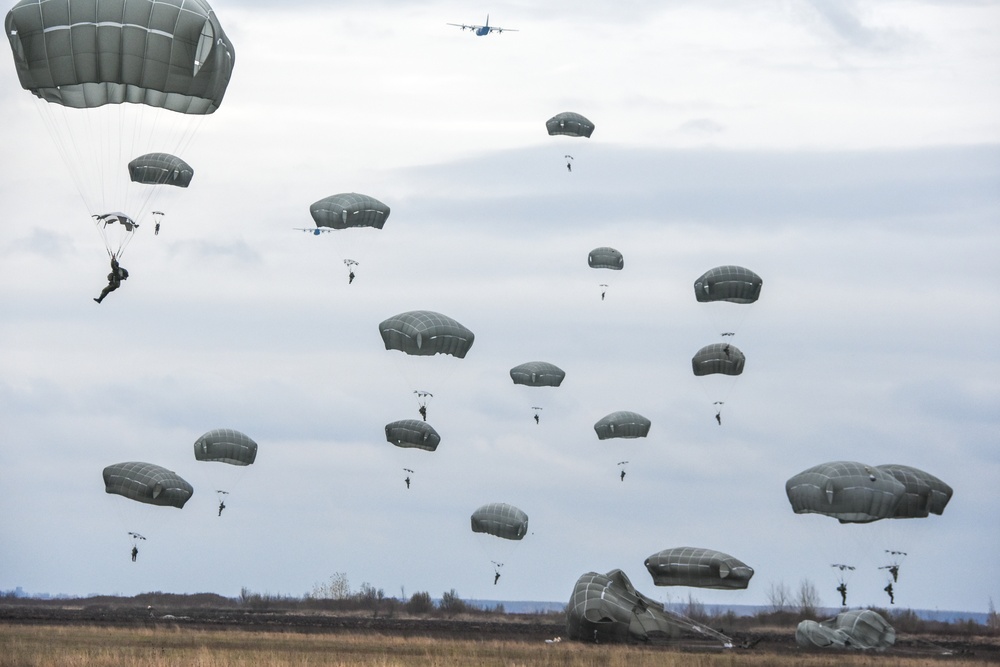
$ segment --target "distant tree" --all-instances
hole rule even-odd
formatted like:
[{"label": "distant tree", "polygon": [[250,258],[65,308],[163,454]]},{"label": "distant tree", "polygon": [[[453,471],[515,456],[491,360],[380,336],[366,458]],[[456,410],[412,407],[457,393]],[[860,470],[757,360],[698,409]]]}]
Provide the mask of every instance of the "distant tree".
[{"label": "distant tree", "polygon": [[689,592],[687,601],[684,607],[684,615],[694,620],[705,622],[708,618],[704,604],[698,600]]},{"label": "distant tree", "polygon": [[375,617],[377,617],[380,604],[385,597],[383,589],[377,589],[367,582],[363,582],[357,595],[358,600],[364,608],[370,609]]},{"label": "distant tree", "polygon": [[352,597],[349,581],[345,572],[337,572],[330,576],[329,582],[317,582],[313,587],[311,597],[318,599],[347,600]]},{"label": "distant tree", "polygon": [[448,616],[452,616],[468,611],[468,605],[458,595],[454,588],[443,594],[439,607],[442,612]]},{"label": "distant tree", "polygon": [[799,612],[804,616],[815,617],[820,605],[820,599],[818,591],[813,583],[807,579],[803,579],[800,583],[797,599],[797,604]]},{"label": "distant tree", "polygon": [[782,612],[786,610],[790,603],[791,598],[791,594],[785,582],[783,581],[777,583],[771,582],[767,595],[767,598],[772,611],[777,612]]},{"label": "distant tree", "polygon": [[1000,617],[994,605],[993,599],[990,597],[986,624],[987,628],[994,632],[1000,632]]},{"label": "distant tree", "polygon": [[412,614],[426,614],[434,610],[434,604],[428,592],[417,592],[412,595],[406,605],[406,612]]}]

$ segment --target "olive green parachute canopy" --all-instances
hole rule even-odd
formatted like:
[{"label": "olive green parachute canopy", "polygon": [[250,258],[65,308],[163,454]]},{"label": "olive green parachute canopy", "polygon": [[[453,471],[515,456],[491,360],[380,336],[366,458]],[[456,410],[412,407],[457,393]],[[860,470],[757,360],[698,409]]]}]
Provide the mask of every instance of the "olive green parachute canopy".
[{"label": "olive green parachute canopy", "polygon": [[471,516],[471,527],[473,532],[484,533],[510,540],[521,540],[527,534],[528,520],[527,514],[515,506],[504,503],[489,503],[477,509]]},{"label": "olive green parachute canopy", "polygon": [[749,304],[758,300],[762,285],[762,279],[754,272],[743,267],[731,265],[727,265],[714,268],[706,272],[695,281],[694,286],[695,295],[698,302],[708,302],[723,301],[742,304]]},{"label": "olive green parachute canopy", "polygon": [[709,549],[692,547],[675,547],[658,552],[645,559],[645,565],[656,586],[687,586],[718,589],[746,589],[750,580],[754,573],[753,569],[735,557],[719,551]]},{"label": "olive green parachute canopy", "polygon": [[703,376],[713,374],[719,374],[735,376],[739,375],[743,372],[745,364],[745,355],[733,345],[728,343],[714,343],[701,348],[692,359],[693,372],[695,376]]},{"label": "olive green parachute canopy", "polygon": [[385,426],[385,432],[387,441],[399,447],[406,448],[415,448],[430,451],[435,451],[440,442],[440,437],[436,430],[424,421],[411,419],[406,419],[390,423]]},{"label": "olive green parachute canopy", "polygon": [[588,263],[591,268],[599,268],[615,270],[622,270],[624,262],[622,253],[615,249],[610,247],[599,247],[590,251],[588,255]]},{"label": "olive green parachute canopy", "polygon": [[895,630],[880,614],[871,610],[850,610],[839,614],[836,618],[819,622],[808,620],[800,622],[796,629],[795,638],[797,644],[804,648],[846,648],[864,650],[884,651],[895,643]]},{"label": "olive green parachute canopy", "polygon": [[419,310],[405,312],[389,318],[380,323],[379,330],[387,350],[395,349],[410,355],[429,356],[439,354],[446,354],[460,358],[464,358],[474,342],[475,336],[471,331],[452,318],[432,311]]},{"label": "olive green parachute canopy", "polygon": [[564,112],[556,115],[546,121],[546,128],[549,135],[564,135],[578,137],[585,137],[589,138],[594,130],[594,124],[587,118],[577,113],[571,112]]},{"label": "olive green parachute canopy", "polygon": [[622,570],[616,569],[604,574],[590,572],[583,575],[576,581],[567,609],[566,631],[568,638],[588,642],[647,642],[656,638],[673,639],[683,636],[717,640],[724,646],[732,646],[732,639],[688,618],[665,609],[662,604],[638,592]]},{"label": "olive green parachute canopy", "polygon": [[258,446],[255,441],[240,431],[229,429],[215,429],[205,433],[194,442],[194,453],[197,461],[221,462],[238,466],[247,466],[254,463],[257,454]]},{"label": "olive green parachute canopy", "polygon": [[108,104],[137,103],[187,114],[210,114],[220,106],[234,67],[235,51],[208,2],[198,0],[21,0],[8,12],[5,24],[21,86],[48,102],[74,108],[95,108]]},{"label": "olive green parachute canopy", "polygon": [[154,464],[138,462],[126,462],[107,466],[102,472],[107,493],[120,495],[139,502],[155,505],[182,508],[193,493],[193,487],[174,472]]},{"label": "olive green parachute canopy", "polygon": [[553,364],[541,361],[525,362],[509,370],[510,376],[515,384],[537,387],[559,387],[565,376],[565,372]]},{"label": "olive green parachute canopy", "polygon": [[618,411],[607,415],[594,424],[594,428],[600,440],[612,438],[630,438],[647,437],[651,424],[650,420],[637,413],[629,411]]},{"label": "olive green parachute canopy", "polygon": [[150,153],[138,157],[128,163],[128,168],[131,181],[143,184],[156,185],[160,184],[185,188],[189,186],[193,176],[193,168],[181,158],[165,153]]},{"label": "olive green parachute canopy", "polygon": [[341,229],[367,227],[382,229],[390,213],[390,208],[375,198],[363,194],[351,193],[343,193],[330,196],[313,203],[310,207],[310,212],[317,226],[335,229]]},{"label": "olive green parachute canopy", "polygon": [[887,472],[904,485],[905,489],[902,500],[897,507],[893,518],[920,518],[927,517],[930,513],[941,515],[953,494],[953,488],[933,475],[919,469],[899,464],[886,464],[875,466],[880,470]]},{"label": "olive green parachute canopy", "polygon": [[876,467],[849,461],[837,461],[817,465],[790,478],[786,483],[786,493],[795,513],[818,513],[836,518],[842,523],[864,523],[893,517],[903,497],[906,487],[889,473]]}]

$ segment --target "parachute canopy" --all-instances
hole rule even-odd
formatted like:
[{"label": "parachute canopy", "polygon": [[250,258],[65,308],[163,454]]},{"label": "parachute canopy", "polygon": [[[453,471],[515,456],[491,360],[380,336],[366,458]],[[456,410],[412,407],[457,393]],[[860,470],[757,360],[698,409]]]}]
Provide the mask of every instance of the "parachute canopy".
[{"label": "parachute canopy", "polygon": [[583,575],[576,581],[567,609],[566,631],[568,638],[588,642],[646,642],[657,636],[666,638],[679,637],[684,634],[702,639],[709,637],[717,639],[724,646],[732,646],[732,639],[690,619],[666,610],[662,604],[638,592],[622,570],[616,569],[604,574],[590,572]]},{"label": "parachute canopy", "polygon": [[754,573],[753,569],[738,559],[725,553],[709,549],[692,547],[677,547],[658,552],[645,559],[645,565],[657,586],[687,586],[718,589],[746,589],[750,580]]},{"label": "parachute canopy", "polygon": [[786,493],[795,513],[816,513],[834,517],[842,523],[864,523],[893,517],[907,487],[889,473],[876,467],[853,461],[835,461],[814,466],[790,478],[786,483]]},{"label": "parachute canopy", "polygon": [[820,622],[806,620],[799,623],[795,635],[796,644],[804,648],[845,648],[882,651],[892,646],[895,642],[895,629],[880,615],[874,611],[865,609],[842,612],[835,618]]},{"label": "parachute canopy", "polygon": [[452,318],[432,311],[419,310],[406,312],[389,318],[380,323],[379,330],[387,350],[395,349],[410,355],[427,356],[443,354],[464,358],[474,342],[475,336],[471,331]]},{"label": "parachute canopy", "polygon": [[205,433],[194,442],[194,452],[196,460],[221,462],[238,466],[247,466],[254,463],[256,457],[258,446],[256,442],[242,432],[231,429],[215,429]]},{"label": "parachute canopy", "polygon": [[165,153],[149,153],[138,157],[128,163],[128,168],[131,181],[143,184],[157,185],[161,184],[184,188],[188,187],[193,177],[193,168],[181,158]]},{"label": "parachute canopy", "polygon": [[918,518],[927,517],[930,513],[941,515],[952,496],[953,490],[950,486],[938,478],[928,473],[913,467],[897,464],[884,464],[876,467],[890,474],[905,487],[901,501],[897,507],[893,518]]},{"label": "parachute canopy", "polygon": [[558,388],[565,377],[565,372],[553,364],[541,361],[525,362],[509,370],[510,376],[515,384],[537,387],[549,386]]},{"label": "parachute canopy", "polygon": [[591,268],[599,268],[615,270],[622,270],[624,262],[622,253],[615,249],[610,247],[599,247],[590,251],[588,255],[588,263]]},{"label": "parachute canopy", "polygon": [[21,86],[46,101],[73,108],[93,108],[110,104],[137,103],[187,114],[208,114],[214,112],[222,102],[234,66],[235,51],[209,4],[203,0],[135,0],[113,2],[104,0],[21,0],[8,12],[5,24]]},{"label": "parachute canopy", "polygon": [[549,135],[564,135],[578,137],[585,137],[589,138],[594,130],[594,124],[588,119],[580,114],[572,112],[564,112],[556,115],[546,121],[546,128]]},{"label": "parachute canopy", "polygon": [[384,427],[387,441],[399,447],[406,448],[416,448],[428,451],[435,451],[440,442],[440,437],[436,430],[424,421],[408,419],[391,422]]},{"label": "parachute canopy", "polygon": [[375,198],[363,194],[351,193],[343,193],[330,196],[313,203],[310,207],[310,212],[317,226],[335,229],[341,229],[367,227],[382,229],[390,213],[390,208]]},{"label": "parachute canopy", "polygon": [[724,301],[742,304],[749,304],[758,300],[762,285],[762,279],[754,272],[743,267],[732,265],[726,265],[711,269],[698,278],[694,284],[695,295],[698,302],[707,302]]},{"label": "parachute canopy", "polygon": [[182,508],[193,493],[193,487],[174,472],[154,464],[138,462],[125,462],[108,466],[102,471],[107,493],[121,495],[131,500],[154,505]]},{"label": "parachute canopy", "polygon": [[703,376],[713,374],[719,374],[735,376],[739,375],[743,372],[745,364],[745,356],[738,348],[728,343],[714,343],[701,348],[692,359],[693,372],[695,376]]},{"label": "parachute canopy", "polygon": [[504,503],[491,503],[478,508],[471,516],[471,527],[473,532],[484,533],[510,540],[521,540],[527,534],[528,520],[527,514],[515,506]]},{"label": "parachute canopy", "polygon": [[594,424],[594,428],[600,440],[612,438],[630,438],[647,437],[651,424],[650,420],[637,413],[629,411],[617,411],[607,415]]}]

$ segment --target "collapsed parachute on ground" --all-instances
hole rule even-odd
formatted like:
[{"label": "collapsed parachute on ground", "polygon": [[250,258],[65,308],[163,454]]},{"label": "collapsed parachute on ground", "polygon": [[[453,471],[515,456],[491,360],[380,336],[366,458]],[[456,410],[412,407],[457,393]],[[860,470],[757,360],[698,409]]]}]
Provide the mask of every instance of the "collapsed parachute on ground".
[{"label": "collapsed parachute on ground", "polygon": [[521,540],[527,534],[528,520],[527,514],[515,506],[504,503],[489,503],[477,509],[471,516],[471,528],[474,533],[484,533],[508,540]]},{"label": "collapsed parachute on ground", "polygon": [[432,311],[419,310],[406,312],[389,318],[380,323],[379,330],[387,350],[395,349],[409,355],[426,356],[445,354],[460,358],[464,358],[474,342],[475,336],[471,331],[452,318]]},{"label": "collapsed parachute on ground", "polygon": [[804,648],[844,648],[883,651],[895,644],[895,630],[882,616],[871,610],[853,610],[840,613],[837,617],[820,622],[806,620],[799,623],[795,635],[796,644]]},{"label": "collapsed parachute on ground", "polygon": [[138,502],[155,505],[182,508],[193,493],[193,487],[174,472],[154,464],[138,462],[126,462],[106,466],[103,472],[106,493],[119,495]]},{"label": "collapsed parachute on ground", "polygon": [[564,135],[578,137],[585,137],[589,138],[594,130],[594,124],[588,119],[580,114],[573,112],[562,112],[549,119],[546,123],[546,128],[549,135]]},{"label": "collapsed parachute on ground", "polygon": [[440,443],[440,437],[436,430],[424,421],[408,419],[391,422],[384,427],[387,441],[401,448],[415,448],[434,452]]},{"label": "collapsed parachute on ground", "polygon": [[664,609],[663,605],[638,592],[622,570],[616,569],[604,574],[590,572],[583,575],[576,581],[567,609],[566,631],[568,638],[588,642],[647,642],[658,638],[671,639],[684,635],[716,640],[724,646],[732,646],[732,639],[690,619]]},{"label": "collapsed parachute on ground", "polygon": [[380,201],[367,195],[352,193],[343,193],[329,196],[310,205],[310,212],[317,227],[325,227],[335,229],[341,229],[367,227],[382,229],[390,213],[390,208]]},{"label": "collapsed parachute on ground", "polygon": [[938,478],[922,470],[908,466],[897,464],[883,464],[875,467],[890,474],[905,487],[902,498],[892,518],[920,518],[927,517],[930,513],[941,515],[953,494],[953,488]]},{"label": "collapsed parachute on ground", "polygon": [[132,182],[153,185],[167,185],[184,188],[188,187],[193,177],[193,168],[181,158],[165,153],[148,153],[132,160],[128,165],[129,174]]},{"label": "collapsed parachute on ground", "polygon": [[588,263],[591,268],[618,270],[623,269],[624,261],[622,253],[614,248],[608,247],[599,247],[590,251],[588,255]]},{"label": "collapsed parachute on ground", "polygon": [[762,279],[754,272],[743,267],[732,265],[726,265],[711,269],[698,278],[694,284],[694,291],[698,302],[708,302],[723,301],[741,304],[748,304],[756,302],[759,297],[762,285]]},{"label": "collapsed parachute on ground", "polygon": [[746,589],[750,580],[754,573],[753,569],[735,557],[719,551],[709,549],[692,547],[677,547],[658,552],[645,559],[645,565],[656,586],[687,586],[718,589]]},{"label": "collapsed parachute on ground", "polygon": [[72,108],[93,108],[109,104],[136,103],[188,114],[210,114],[220,106],[229,82],[235,59],[234,49],[208,3],[203,0],[131,0],[127,3],[86,0],[21,0],[7,13],[6,27],[21,87],[49,102]]},{"label": "collapsed parachute on ground", "polygon": [[594,424],[594,428],[600,440],[612,438],[638,438],[647,436],[651,425],[650,420],[637,413],[629,411],[617,411],[607,415]]},{"label": "collapsed parachute on ground", "polygon": [[728,343],[714,343],[701,348],[692,359],[693,372],[695,376],[702,376],[716,374],[735,376],[739,375],[743,372],[745,364],[745,356],[738,348]]},{"label": "collapsed parachute on ground", "polygon": [[238,466],[247,466],[253,464],[257,455],[258,445],[253,439],[239,431],[231,429],[215,429],[207,432],[197,439],[194,444],[194,452],[196,460],[210,462],[220,462]]},{"label": "collapsed parachute on ground", "polygon": [[795,513],[818,513],[836,518],[842,523],[864,523],[893,517],[904,495],[906,487],[885,470],[853,461],[835,461],[814,466],[790,478],[786,483],[786,493]]},{"label": "collapsed parachute on ground", "polygon": [[553,364],[541,361],[525,362],[509,370],[514,384],[536,387],[559,387],[565,377],[565,372]]}]

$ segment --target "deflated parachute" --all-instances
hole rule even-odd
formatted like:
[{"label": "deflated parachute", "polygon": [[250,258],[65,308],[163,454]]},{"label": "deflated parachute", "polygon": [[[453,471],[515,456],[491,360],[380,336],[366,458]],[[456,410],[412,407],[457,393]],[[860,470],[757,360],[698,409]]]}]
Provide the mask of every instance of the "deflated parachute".
[{"label": "deflated parachute", "polygon": [[746,589],[750,580],[754,573],[753,569],[738,559],[725,553],[709,549],[692,547],[678,547],[657,552],[645,560],[645,565],[657,586],[687,586],[718,589]]},{"label": "deflated parachute", "polygon": [[748,304],[758,301],[762,285],[762,279],[754,272],[743,267],[732,265],[726,265],[711,269],[698,278],[694,284],[694,291],[698,302],[708,302],[723,301],[741,304]]},{"label": "deflated parachute", "polygon": [[594,424],[594,428],[600,440],[612,438],[635,438],[647,436],[651,425],[650,420],[637,413],[629,411],[617,411],[607,415]]},{"label": "deflated parachute", "polygon": [[367,227],[382,229],[390,213],[390,208],[380,201],[368,195],[353,193],[343,193],[330,196],[313,203],[310,207],[310,212],[317,227],[325,227],[335,229],[341,229]]},{"label": "deflated parachute", "polygon": [[182,508],[193,493],[193,487],[174,472],[154,464],[138,462],[126,462],[107,466],[103,471],[106,493],[120,495],[139,502],[154,505]]},{"label": "deflated parachute", "polygon": [[546,128],[549,135],[564,135],[576,137],[585,137],[589,138],[594,130],[594,124],[588,119],[580,114],[573,112],[562,112],[549,119],[546,123]]},{"label": "deflated parachute", "polygon": [[892,646],[895,641],[895,629],[880,615],[874,611],[865,609],[842,612],[835,618],[820,622],[806,620],[799,623],[795,635],[796,644],[804,648],[844,648],[882,651]]},{"label": "deflated parachute", "polygon": [[401,448],[415,448],[430,451],[435,451],[440,442],[440,437],[437,431],[424,421],[408,419],[391,422],[384,427],[387,441]]},{"label": "deflated parachute", "polygon": [[471,516],[471,528],[474,533],[484,533],[508,540],[521,540],[527,534],[528,518],[527,514],[515,506],[504,503],[491,503],[478,508]]},{"label": "deflated parachute", "polygon": [[565,372],[553,364],[541,361],[525,362],[509,370],[514,384],[538,387],[559,387],[565,376]]},{"label": "deflated parachute", "polygon": [[194,452],[196,460],[200,461],[219,462],[237,466],[247,466],[253,464],[257,455],[258,445],[253,439],[239,431],[231,429],[215,429],[205,433],[194,442]]},{"label": "deflated parachute", "polygon": [[475,336],[471,331],[452,318],[432,311],[419,310],[406,312],[389,318],[380,323],[379,330],[387,350],[399,350],[408,355],[427,356],[443,354],[464,358],[474,342]]},{"label": "deflated parachute", "polygon": [[790,478],[786,483],[786,493],[795,513],[818,513],[836,518],[842,523],[864,523],[893,517],[907,488],[888,472],[879,468],[852,461],[835,461],[814,466]]}]

